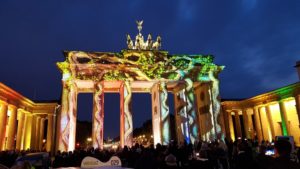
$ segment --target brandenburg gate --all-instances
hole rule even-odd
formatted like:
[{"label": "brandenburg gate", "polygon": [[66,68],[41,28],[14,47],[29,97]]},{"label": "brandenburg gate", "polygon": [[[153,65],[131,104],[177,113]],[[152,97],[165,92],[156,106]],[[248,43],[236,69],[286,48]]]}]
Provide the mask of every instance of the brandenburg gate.
[{"label": "brandenburg gate", "polygon": [[154,41],[149,33],[146,41],[141,33],[142,27],[142,21],[137,22],[139,31],[134,40],[127,34],[127,44],[128,48],[118,53],[100,52],[64,51],[66,61],[57,63],[58,68],[62,73],[62,96],[61,111],[58,115],[57,120],[57,126],[56,149],[63,151],[71,151],[75,149],[77,95],[80,93],[93,93],[92,132],[92,140],[94,148],[103,148],[104,116],[104,93],[120,93],[120,146],[132,146],[133,138],[133,120],[131,108],[131,99],[133,93],[150,93],[152,101],[152,122],[154,143],[168,144],[170,140],[170,131],[169,108],[167,102],[168,92],[172,92],[174,96],[176,131],[177,142],[181,142],[185,141],[193,143],[200,139],[205,140],[209,140],[222,137],[224,126],[220,112],[219,85],[218,74],[223,70],[224,66],[219,66],[213,63],[213,56],[209,55],[171,55],[166,51],[161,50],[161,39],[159,35]]}]

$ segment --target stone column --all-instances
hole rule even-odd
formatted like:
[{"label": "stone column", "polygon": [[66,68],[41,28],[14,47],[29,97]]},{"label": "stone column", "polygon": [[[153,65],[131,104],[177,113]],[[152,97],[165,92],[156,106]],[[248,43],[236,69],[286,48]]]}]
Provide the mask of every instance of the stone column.
[{"label": "stone column", "polygon": [[46,151],[49,152],[51,151],[54,138],[53,140],[53,131],[54,129],[53,116],[52,114],[48,114],[47,117],[48,122],[47,123],[47,131],[46,146]]},{"label": "stone column", "polygon": [[8,106],[7,102],[5,102],[1,100],[0,101],[0,150],[4,150],[5,138],[7,119],[7,114]]},{"label": "stone column", "polygon": [[236,128],[237,134],[236,132],[237,136],[237,137],[241,137],[242,139],[242,131],[240,121],[239,115],[239,111],[237,110],[234,111],[235,115],[235,120]]},{"label": "stone column", "polygon": [[242,112],[244,125],[245,135],[246,138],[248,139],[252,138],[250,136],[250,131],[251,131],[249,126],[248,119],[248,114],[246,109],[243,109]]},{"label": "stone column", "polygon": [[289,131],[289,127],[288,123],[287,114],[284,102],[285,101],[281,100],[279,102],[280,113],[281,117],[282,122],[281,120],[282,130],[284,132],[282,132],[284,136],[288,136],[290,132]]},{"label": "stone column", "polygon": [[16,148],[17,150],[21,150],[22,148],[21,146],[23,141],[22,139],[24,124],[25,119],[25,115],[22,109],[18,109],[17,111],[18,121],[17,135],[16,144]]},{"label": "stone column", "polygon": [[39,118],[35,115],[30,116],[32,117],[31,131],[31,135],[30,148],[32,150],[36,150],[36,146],[37,144],[36,140],[37,136],[36,129],[38,126],[37,127],[38,121],[37,119]]},{"label": "stone column", "polygon": [[45,118],[41,118],[40,122],[39,135],[39,142],[38,149],[41,151],[43,151],[44,146],[43,148],[43,146],[44,142],[43,144],[44,134],[45,120]]},{"label": "stone column", "polygon": [[162,143],[164,145],[168,145],[170,141],[171,137],[170,128],[170,123],[169,108],[167,100],[168,96],[168,92],[167,90],[166,83],[165,82],[161,82],[160,85],[160,96],[161,108],[160,106],[161,112],[161,125]]},{"label": "stone column", "polygon": [[227,113],[228,117],[228,121],[229,125],[230,135],[231,140],[235,140],[235,135],[236,133],[234,131],[234,127],[232,117],[232,111],[227,112],[228,114]]},{"label": "stone column", "polygon": [[25,130],[23,134],[24,136],[24,150],[30,149],[31,148],[31,144],[32,128],[32,115],[30,113],[26,113],[25,116]]},{"label": "stone column", "polygon": [[100,83],[95,84],[95,90],[93,98],[93,118],[92,135],[93,147],[103,149],[103,144],[104,118],[104,87],[102,82],[98,82]]},{"label": "stone column", "polygon": [[[197,124],[197,120],[198,121],[196,112],[195,107],[197,107],[195,101],[194,90],[193,85],[193,81],[192,81],[189,79],[185,79],[186,85],[186,90],[187,106],[186,106],[188,118],[189,120],[189,126],[190,138],[192,145],[198,138],[199,140],[199,129]],[[215,127],[214,125],[212,130],[214,130],[213,135],[216,135],[216,131],[214,127]]]},{"label": "stone column", "polygon": [[[248,114],[248,122],[249,128],[251,132],[250,134],[250,138],[253,139],[254,137],[254,128],[253,124],[252,115],[250,114]],[[255,113],[253,112],[252,112],[253,114]]]},{"label": "stone column", "polygon": [[296,95],[295,97],[296,107],[298,117],[298,121],[299,127],[300,129],[300,95]]},{"label": "stone column", "polygon": [[223,122],[219,120],[219,118],[221,111],[221,105],[219,87],[219,82],[218,75],[219,71],[217,70],[211,70],[210,72],[209,70],[208,76],[211,82],[211,91],[210,89],[211,95],[212,108],[213,112],[212,115],[214,119],[214,126],[213,126],[216,133],[216,135],[219,139],[224,136],[224,133],[222,133],[222,128],[221,130],[222,123]]},{"label": "stone column", "polygon": [[222,109],[222,113],[224,114],[223,118],[224,118],[225,125],[225,129],[226,137],[227,139],[231,138],[231,136],[230,131],[231,133],[230,129],[229,118],[229,114],[228,116],[229,113],[223,105]]},{"label": "stone column", "polygon": [[273,121],[272,114],[271,110],[270,105],[266,105],[265,108],[266,108],[266,112],[269,125],[270,131],[271,129],[272,138],[274,141],[275,137],[275,133]]},{"label": "stone column", "polygon": [[120,143],[121,147],[124,147],[125,145],[131,147],[133,143],[133,125],[131,107],[131,99],[132,95],[131,91],[130,82],[128,81],[126,81],[122,83],[120,89]]},{"label": "stone column", "polygon": [[41,117],[37,116],[36,119],[36,123],[35,138],[36,136],[35,141],[35,145],[34,148],[35,146],[35,150],[39,150],[40,152],[40,136],[41,122]]},{"label": "stone column", "polygon": [[168,94],[166,88],[166,84],[163,82],[159,83],[155,83],[151,90],[152,102],[152,121],[153,133],[154,145],[158,144],[159,143],[165,145],[169,144],[170,138],[170,134],[169,113],[169,108],[167,104],[167,96]]},{"label": "stone column", "polygon": [[73,151],[75,148],[76,127],[77,111],[77,88],[75,83],[71,80],[66,80],[68,81],[63,81],[62,101],[61,110],[59,116],[57,136],[58,140],[57,144],[57,150],[64,151]]},{"label": "stone column", "polygon": [[261,121],[258,109],[257,107],[254,107],[253,110],[255,121],[256,134],[259,141],[260,143],[263,139],[261,124]]},{"label": "stone column", "polygon": [[15,140],[14,141],[16,133],[17,119],[17,107],[13,105],[9,105],[8,107],[10,112],[10,115],[8,125],[9,126],[8,129],[8,133],[6,149],[9,150],[14,150],[15,148],[15,144],[14,146]]},{"label": "stone column", "polygon": [[176,93],[174,93],[174,106],[176,126],[176,130],[177,140],[178,144],[182,143],[185,141],[190,142],[189,130],[188,123],[188,119],[186,109],[186,100],[185,89],[182,90]]}]

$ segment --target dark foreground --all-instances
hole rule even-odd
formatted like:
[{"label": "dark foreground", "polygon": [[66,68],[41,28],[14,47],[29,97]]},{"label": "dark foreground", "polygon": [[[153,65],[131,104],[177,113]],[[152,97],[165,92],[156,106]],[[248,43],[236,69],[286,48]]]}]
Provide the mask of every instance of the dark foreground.
[{"label": "dark foreground", "polygon": [[[86,150],[80,149],[76,150],[73,152],[58,152],[51,160],[47,161],[48,165],[54,168],[67,167],[80,167],[82,159],[87,156],[92,156],[104,162],[109,160],[111,156],[116,155],[122,160],[122,167],[141,169],[192,169],[196,168],[205,169],[275,169],[279,168],[300,169],[300,150],[296,149],[292,152],[292,148],[289,142],[283,140],[276,142],[274,147],[271,143],[265,142],[258,144],[258,142],[249,140],[240,140],[235,142],[227,142],[218,141],[210,143],[204,142],[200,142],[196,145],[188,144],[177,145],[176,143],[173,143],[168,146],[157,145],[155,149],[153,146],[146,148],[137,144],[134,147],[114,150],[100,150],[91,148]],[[16,152],[18,151],[4,151],[0,153],[0,163],[8,167],[12,167],[15,163],[16,158],[22,156],[31,151]],[[271,152],[275,149],[276,154],[272,155],[265,155]],[[34,167],[37,168],[45,168],[46,165]]]}]

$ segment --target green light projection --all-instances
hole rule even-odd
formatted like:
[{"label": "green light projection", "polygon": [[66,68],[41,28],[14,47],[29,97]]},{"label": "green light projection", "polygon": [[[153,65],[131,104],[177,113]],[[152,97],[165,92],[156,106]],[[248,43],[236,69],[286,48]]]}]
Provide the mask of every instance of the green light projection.
[{"label": "green light projection", "polygon": [[[198,81],[204,79],[208,79],[209,70],[216,69],[222,70],[223,66],[218,66],[213,63],[213,56],[209,55],[169,55],[167,51],[133,50],[124,50],[119,53],[88,52],[74,51],[65,52],[66,57],[66,61],[57,64],[62,71],[63,77],[84,80],[93,80],[97,81],[106,80],[110,81],[119,80],[130,80],[128,81],[141,80],[149,81],[154,80],[182,80],[189,77],[193,81]],[[69,77],[71,73],[74,77]]]}]

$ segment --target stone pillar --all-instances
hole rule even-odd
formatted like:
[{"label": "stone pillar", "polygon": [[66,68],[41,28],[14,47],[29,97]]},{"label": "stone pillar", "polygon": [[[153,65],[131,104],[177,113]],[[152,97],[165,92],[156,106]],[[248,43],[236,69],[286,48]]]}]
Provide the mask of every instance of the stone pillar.
[{"label": "stone pillar", "polygon": [[40,122],[39,135],[39,142],[38,149],[41,151],[43,151],[44,146],[43,148],[43,146],[44,142],[43,144],[44,134],[45,120],[44,118],[41,118]]},{"label": "stone pillar", "polygon": [[272,114],[271,110],[270,105],[266,105],[265,108],[266,108],[266,112],[269,125],[270,131],[271,129],[272,139],[275,140],[275,133],[273,121]]},{"label": "stone pillar", "polygon": [[217,137],[223,139],[224,133],[222,133],[222,128],[221,130],[222,123],[219,119],[221,111],[221,105],[219,88],[219,84],[218,73],[220,71],[215,70],[211,70],[210,72],[209,70],[208,76],[211,82],[211,91],[210,89],[211,95],[212,109],[213,111],[212,116],[214,119],[214,129],[213,129],[215,132]]},{"label": "stone pillar", "polygon": [[130,82],[128,81],[126,81],[122,83],[120,89],[120,143],[121,147],[124,147],[125,145],[131,147],[133,143],[133,125],[131,109],[131,99],[132,95],[131,91]]},{"label": "stone pillar", "polygon": [[229,119],[229,114],[228,116],[229,112],[225,109],[224,105],[222,108],[222,113],[224,114],[223,118],[224,118],[225,125],[225,129],[226,137],[227,139],[231,138],[231,136],[230,132],[231,132],[230,128]]},{"label": "stone pillar", "polygon": [[41,122],[41,117],[37,116],[36,119],[36,123],[35,138],[36,136],[35,141],[35,145],[34,148],[35,146],[35,150],[39,150],[40,152],[40,136]]},{"label": "stone pillar", "polygon": [[160,85],[160,96],[161,108],[160,106],[161,112],[161,125],[162,143],[164,145],[168,145],[169,143],[171,138],[170,123],[169,108],[167,100],[168,96],[168,92],[167,90],[166,83],[165,82],[161,82]]},{"label": "stone pillar", "polygon": [[23,149],[22,145],[23,141],[22,137],[23,135],[23,130],[24,126],[25,122],[24,124],[25,119],[25,115],[22,109],[18,109],[17,111],[18,121],[17,136],[16,143],[16,149],[19,150]]},{"label": "stone pillar", "polygon": [[23,134],[24,136],[24,145],[23,149],[26,150],[31,148],[31,144],[32,128],[32,115],[30,113],[26,113],[25,116],[25,130]]},{"label": "stone pillar", "polygon": [[236,127],[235,125],[236,129],[237,133],[236,132],[237,136],[237,137],[241,137],[242,139],[242,131],[240,121],[239,115],[239,111],[237,110],[234,111],[235,115],[235,121]]},{"label": "stone pillar", "polygon": [[103,149],[103,144],[104,118],[104,87],[102,82],[95,84],[95,90],[93,98],[93,118],[92,135],[93,147]]},{"label": "stone pillar", "polygon": [[53,116],[52,114],[48,114],[47,117],[48,122],[47,123],[47,131],[46,146],[46,151],[49,152],[52,150],[53,139],[53,135],[54,125]]},{"label": "stone pillar", "polygon": [[249,126],[248,119],[248,114],[246,109],[243,109],[242,112],[244,125],[245,135],[246,138],[248,139],[252,138],[250,136],[250,131],[251,131]]},{"label": "stone pillar", "polygon": [[282,132],[284,136],[288,136],[290,132],[289,131],[289,127],[288,123],[287,114],[284,102],[285,101],[281,100],[279,102],[280,113],[281,117],[282,122],[281,120],[282,130],[284,132]]},{"label": "stone pillar", "polygon": [[[251,131],[250,134],[250,138],[253,139],[254,137],[254,128],[253,124],[252,115],[250,114],[248,114],[248,120],[249,130]],[[253,112],[252,112],[253,114],[255,113]]]},{"label": "stone pillar", "polygon": [[[186,83],[186,90],[187,106],[186,106],[188,118],[189,120],[189,126],[190,138],[192,145],[198,138],[199,140],[199,129],[197,124],[197,120],[198,121],[196,112],[195,107],[197,107],[195,101],[194,91],[193,86],[193,82],[189,79],[185,79]],[[213,125],[214,134],[212,135],[215,135],[216,131],[214,127],[216,127]]]},{"label": "stone pillar", "polygon": [[31,135],[30,148],[32,150],[36,150],[36,146],[37,144],[36,140],[37,136],[36,129],[38,126],[37,127],[38,121],[38,117],[35,115],[30,116],[32,117],[31,131]]},{"label": "stone pillar", "polygon": [[227,112],[228,114],[227,113],[228,117],[228,121],[229,125],[230,135],[231,140],[235,140],[235,135],[236,133],[234,131],[234,127],[232,117],[232,111]]},{"label": "stone pillar", "polygon": [[15,144],[14,146],[15,140],[14,141],[16,133],[17,119],[17,107],[13,105],[9,105],[8,107],[10,112],[10,115],[8,125],[9,126],[8,129],[8,133],[6,149],[9,150],[14,150],[15,148]]},{"label": "stone pillar", "polygon": [[152,121],[153,133],[154,145],[158,144],[159,143],[165,145],[169,144],[170,138],[170,134],[169,113],[169,108],[167,104],[167,96],[168,94],[166,88],[166,84],[163,82],[159,83],[155,83],[151,90],[152,102]]},{"label": "stone pillar", "polygon": [[259,141],[260,143],[263,139],[263,137],[261,125],[261,121],[258,109],[257,107],[254,107],[253,110],[255,121],[256,134]]},{"label": "stone pillar", "polygon": [[62,101],[61,110],[58,121],[58,127],[57,136],[58,140],[57,144],[57,150],[64,151],[73,151],[75,148],[76,127],[77,111],[77,88],[75,83],[71,80],[63,81]]},{"label": "stone pillar", "polygon": [[7,122],[7,114],[8,106],[7,102],[1,101],[0,99],[0,150],[4,150],[3,147],[4,149],[5,139],[6,128]]},{"label": "stone pillar", "polygon": [[295,98],[296,108],[298,117],[298,121],[299,127],[300,129],[300,95],[296,95]]},{"label": "stone pillar", "polygon": [[183,141],[190,142],[189,130],[188,123],[188,119],[186,109],[186,100],[185,89],[182,90],[176,93],[174,93],[174,105],[176,128],[176,132],[177,140],[178,144],[185,142]]}]

